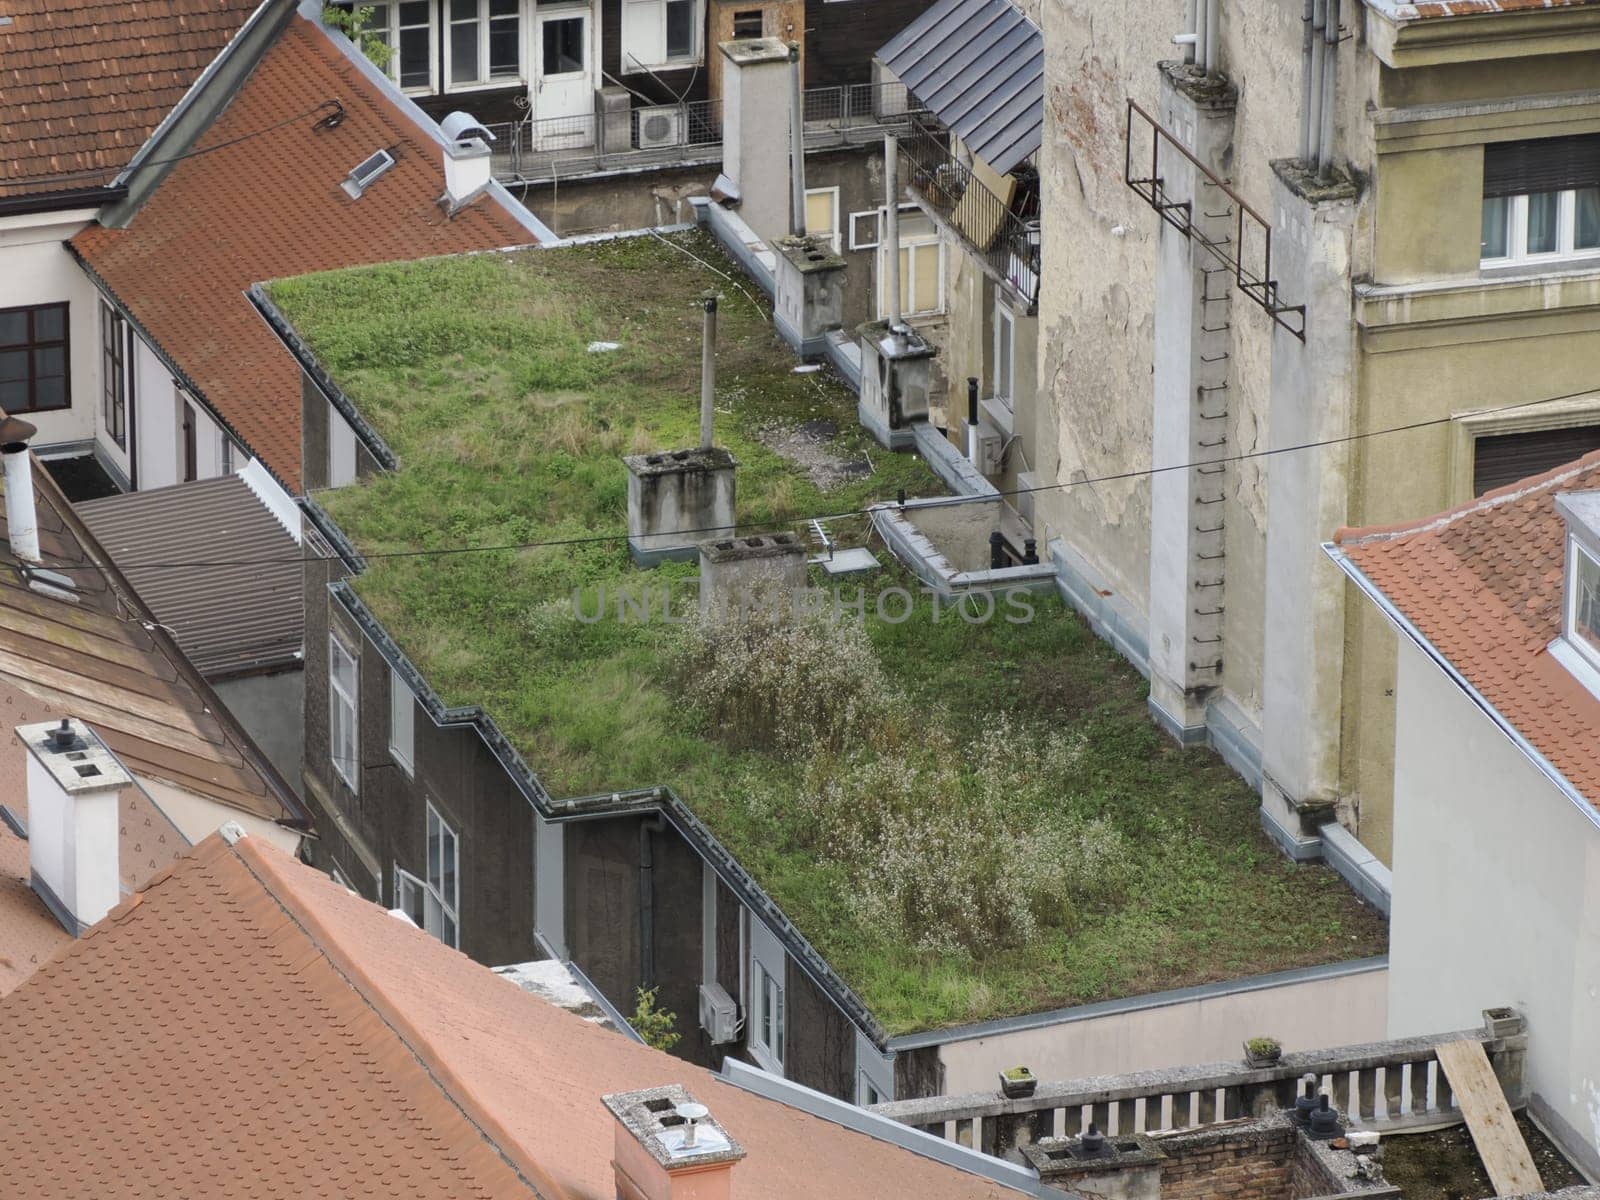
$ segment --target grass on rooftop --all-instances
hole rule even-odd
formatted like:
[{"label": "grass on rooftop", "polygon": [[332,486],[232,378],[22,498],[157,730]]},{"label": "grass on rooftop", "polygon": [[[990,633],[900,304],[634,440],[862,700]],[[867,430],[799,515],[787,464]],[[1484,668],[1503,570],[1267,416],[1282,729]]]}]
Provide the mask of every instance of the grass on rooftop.
[{"label": "grass on rooftop", "polygon": [[[572,597],[687,578],[689,565],[637,573],[617,540],[424,558],[374,558],[354,587],[447,702],[484,704],[555,795],[671,785],[742,861],[892,1032],[927,1028],[1381,952],[1385,927],[1326,868],[1289,864],[1260,833],[1254,795],[1211,754],[1174,748],[1146,718],[1144,682],[1055,600],[1037,599],[1033,622],[971,625],[920,600],[911,620],[838,633],[824,665],[865,697],[835,747],[807,750],[804,738],[743,738],[719,708],[738,669],[677,625],[578,621]],[[692,233],[506,256],[486,255],[330,273],[274,283],[271,296],[398,455],[402,469],[318,497],[363,552],[517,544],[618,533],[626,527],[626,453],[696,444],[701,290],[721,293],[717,440],[738,458],[739,521],[781,523],[817,512],[852,512],[870,500],[940,490],[916,457],[883,452],[855,426],[853,396],[825,374],[797,374],[753,289],[706,237]],[[857,469],[829,480],[772,449],[782,435],[818,419],[838,427],[821,454]],[[801,645],[764,697],[787,713],[824,656]],[[915,584],[893,565],[869,587]],[[866,523],[855,518],[833,528],[860,539]],[[614,353],[589,353],[592,341],[620,342]],[[798,723],[837,715],[827,703]]]}]

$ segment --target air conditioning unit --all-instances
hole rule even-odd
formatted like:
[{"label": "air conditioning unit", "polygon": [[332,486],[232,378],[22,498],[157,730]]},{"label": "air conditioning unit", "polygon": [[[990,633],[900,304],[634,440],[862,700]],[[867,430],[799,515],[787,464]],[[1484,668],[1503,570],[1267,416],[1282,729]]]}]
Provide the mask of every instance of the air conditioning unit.
[{"label": "air conditioning unit", "polygon": [[701,984],[699,991],[699,1016],[700,1024],[712,1043],[717,1045],[737,1042],[739,1034],[736,1003],[718,983]]},{"label": "air conditioning unit", "polygon": [[1000,430],[987,421],[981,420],[977,426],[968,426],[968,456],[974,467],[983,475],[997,475],[1003,470],[1003,455],[1005,439]]},{"label": "air conditioning unit", "polygon": [[685,143],[685,110],[678,106],[656,106],[637,109],[636,143],[637,149],[653,149],[675,147]]}]

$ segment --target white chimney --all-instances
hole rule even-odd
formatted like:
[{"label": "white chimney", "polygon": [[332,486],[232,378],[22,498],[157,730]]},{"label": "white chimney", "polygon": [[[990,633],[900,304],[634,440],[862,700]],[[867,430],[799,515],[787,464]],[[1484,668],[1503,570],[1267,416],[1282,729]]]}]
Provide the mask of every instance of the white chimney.
[{"label": "white chimney", "polygon": [[613,1160],[617,1200],[732,1200],[732,1168],[745,1157],[745,1151],[680,1084],[602,1096],[602,1101],[615,1118]]},{"label": "white chimney", "polygon": [[32,886],[68,931],[78,936],[105,916],[120,901],[118,794],[134,781],[101,740],[80,721],[64,718],[57,722],[20,726],[14,731],[29,751],[27,774],[28,832]]},{"label": "white chimney", "polygon": [[17,418],[7,417],[0,425],[0,457],[3,461],[6,518],[11,549],[16,558],[28,563],[37,563],[41,560],[36,512],[36,505],[31,473],[31,456],[26,442],[36,433],[36,426]]},{"label": "white chimney", "polygon": [[492,157],[489,143],[495,140],[494,135],[468,114],[458,111],[448,114],[439,124],[446,140],[444,163],[446,191],[441,200],[451,215],[473,200],[492,182]]}]

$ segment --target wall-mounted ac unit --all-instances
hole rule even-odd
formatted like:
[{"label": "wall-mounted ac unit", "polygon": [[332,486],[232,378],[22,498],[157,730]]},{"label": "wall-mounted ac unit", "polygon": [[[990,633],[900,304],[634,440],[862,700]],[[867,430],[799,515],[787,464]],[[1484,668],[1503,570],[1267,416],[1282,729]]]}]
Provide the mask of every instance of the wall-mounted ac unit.
[{"label": "wall-mounted ac unit", "polygon": [[1005,439],[1000,430],[985,420],[975,427],[968,426],[969,438],[968,457],[979,472],[985,475],[997,475],[1003,470],[1003,454]]},{"label": "wall-mounted ac unit", "polygon": [[638,149],[653,149],[679,146],[683,144],[685,135],[684,110],[677,106],[642,107],[637,110],[636,145]]},{"label": "wall-mounted ac unit", "polygon": [[713,1044],[729,1044],[738,1040],[737,1006],[733,1000],[718,983],[701,984],[699,991],[699,1018],[701,1027]]}]

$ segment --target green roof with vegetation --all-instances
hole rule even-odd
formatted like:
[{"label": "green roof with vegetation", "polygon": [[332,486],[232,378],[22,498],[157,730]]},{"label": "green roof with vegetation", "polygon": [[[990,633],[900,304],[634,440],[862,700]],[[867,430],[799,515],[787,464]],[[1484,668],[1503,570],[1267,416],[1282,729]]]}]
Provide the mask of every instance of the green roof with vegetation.
[{"label": "green roof with vegetation", "polygon": [[[679,624],[616,620],[615,596],[653,586],[686,589],[693,565],[636,570],[626,550],[626,454],[697,444],[701,292],[721,292],[716,439],[738,458],[738,521],[797,530],[811,514],[854,513],[873,500],[942,490],[918,457],[883,451],[856,426],[854,396],[826,372],[797,372],[759,294],[705,235],[686,233],[333,272],[272,283],[270,297],[399,459],[399,469],[317,497],[362,553],[491,546],[473,554],[374,558],[352,586],[448,705],[482,704],[555,796],[670,785],[747,868],[892,1033],[920,1030],[1383,952],[1386,928],[1326,867],[1290,864],[1262,835],[1253,793],[1209,751],[1175,748],[1146,717],[1144,681],[1055,598],[1034,597],[1030,622],[1004,605],[984,624],[933,606],[888,554],[868,593],[899,585],[919,594],[910,620],[820,618]],[[829,525],[846,544],[866,542],[868,522],[856,515]],[[592,621],[604,591],[609,616]]]}]

